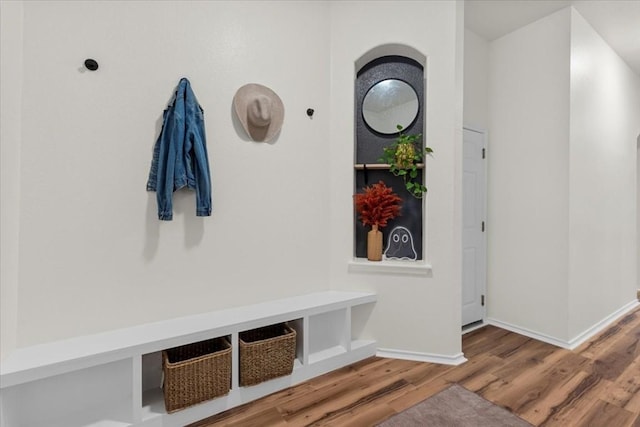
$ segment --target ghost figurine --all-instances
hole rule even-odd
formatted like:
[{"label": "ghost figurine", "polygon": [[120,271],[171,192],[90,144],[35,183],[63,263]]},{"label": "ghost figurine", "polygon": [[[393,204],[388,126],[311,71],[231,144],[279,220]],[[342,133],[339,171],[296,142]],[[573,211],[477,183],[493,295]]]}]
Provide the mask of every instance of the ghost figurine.
[{"label": "ghost figurine", "polygon": [[406,227],[398,226],[390,231],[387,243],[387,246],[384,252],[385,259],[392,259],[417,260],[417,254],[415,249],[411,232]]}]

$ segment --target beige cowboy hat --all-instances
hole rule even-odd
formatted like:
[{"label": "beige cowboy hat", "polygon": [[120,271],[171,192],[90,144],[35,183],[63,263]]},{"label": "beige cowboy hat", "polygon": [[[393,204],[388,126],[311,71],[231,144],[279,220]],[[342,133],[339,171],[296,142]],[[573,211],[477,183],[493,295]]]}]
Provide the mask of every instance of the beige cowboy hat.
[{"label": "beige cowboy hat", "polygon": [[274,91],[267,87],[256,83],[251,83],[243,86],[237,91],[233,99],[234,108],[238,118],[246,132],[253,141],[262,142],[268,142],[280,132],[284,118],[284,106],[281,99]]}]

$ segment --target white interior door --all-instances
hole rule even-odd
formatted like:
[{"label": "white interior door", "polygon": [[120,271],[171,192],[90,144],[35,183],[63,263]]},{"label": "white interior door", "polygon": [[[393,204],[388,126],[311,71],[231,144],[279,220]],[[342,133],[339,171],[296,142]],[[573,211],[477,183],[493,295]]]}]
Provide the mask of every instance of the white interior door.
[{"label": "white interior door", "polygon": [[482,320],[484,316],[486,273],[486,235],[485,231],[486,167],[485,133],[464,128],[463,136],[463,171],[463,249],[462,260],[463,264],[462,299],[462,326]]}]

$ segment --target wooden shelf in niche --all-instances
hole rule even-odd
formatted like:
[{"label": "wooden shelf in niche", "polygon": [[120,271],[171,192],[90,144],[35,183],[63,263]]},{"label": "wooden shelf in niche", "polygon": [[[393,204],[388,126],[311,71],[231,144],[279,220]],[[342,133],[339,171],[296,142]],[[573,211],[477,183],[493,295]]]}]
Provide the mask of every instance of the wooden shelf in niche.
[{"label": "wooden shelf in niche", "polygon": [[[364,164],[360,163],[354,165],[354,169],[357,170],[365,170],[365,166],[367,170],[386,170],[390,169],[390,165],[388,164],[379,163],[369,164]],[[424,169],[424,163],[418,163],[416,165],[418,169]]]}]

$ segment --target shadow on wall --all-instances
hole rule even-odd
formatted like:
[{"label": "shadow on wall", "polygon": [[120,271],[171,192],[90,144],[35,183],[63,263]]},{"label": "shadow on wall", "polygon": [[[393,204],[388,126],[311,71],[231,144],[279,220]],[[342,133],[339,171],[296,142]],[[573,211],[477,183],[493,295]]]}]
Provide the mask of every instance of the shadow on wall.
[{"label": "shadow on wall", "polygon": [[152,261],[154,259],[158,249],[159,242],[160,222],[157,216],[157,204],[155,192],[151,192],[147,191],[147,195],[148,199],[147,203],[145,227],[145,242],[143,250],[143,257],[146,262]]},{"label": "shadow on wall", "polygon": [[145,261],[150,262],[155,258],[159,246],[161,225],[165,224],[164,229],[168,228],[178,220],[183,220],[184,226],[184,242],[186,250],[197,246],[202,242],[204,235],[204,222],[208,217],[200,217],[195,215],[195,192],[186,188],[184,188],[173,193],[174,220],[170,221],[162,221],[158,219],[156,193],[154,192],[147,192],[148,199],[146,212],[145,241],[143,252],[143,257]]}]

